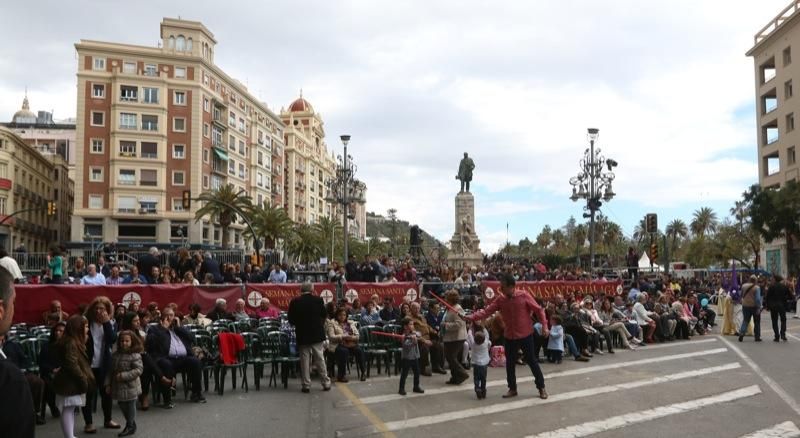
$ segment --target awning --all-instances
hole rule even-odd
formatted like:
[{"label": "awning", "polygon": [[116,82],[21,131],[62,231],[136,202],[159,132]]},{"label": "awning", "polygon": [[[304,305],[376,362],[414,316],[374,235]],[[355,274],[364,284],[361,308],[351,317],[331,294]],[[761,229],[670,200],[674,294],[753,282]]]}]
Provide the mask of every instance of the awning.
[{"label": "awning", "polygon": [[227,153],[225,150],[218,147],[214,147],[213,149],[216,156],[220,159],[226,161],[228,161],[229,158]]}]

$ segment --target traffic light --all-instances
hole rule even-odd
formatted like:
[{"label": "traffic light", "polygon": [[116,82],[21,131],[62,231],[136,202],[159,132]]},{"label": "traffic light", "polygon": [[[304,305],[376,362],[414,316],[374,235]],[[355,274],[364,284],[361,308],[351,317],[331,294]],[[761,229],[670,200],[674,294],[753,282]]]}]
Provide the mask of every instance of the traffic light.
[{"label": "traffic light", "polygon": [[182,208],[187,211],[190,210],[191,204],[191,194],[190,190],[184,190],[182,193]]},{"label": "traffic light", "polygon": [[650,247],[649,256],[651,262],[655,263],[658,257],[658,245],[655,243],[651,243]]},{"label": "traffic light", "polygon": [[648,213],[645,218],[646,226],[646,232],[649,233],[657,233],[658,231],[657,218],[657,214],[652,213]]},{"label": "traffic light", "polygon": [[47,208],[47,215],[50,216],[55,216],[57,211],[57,205],[56,203],[52,201],[48,201]]}]

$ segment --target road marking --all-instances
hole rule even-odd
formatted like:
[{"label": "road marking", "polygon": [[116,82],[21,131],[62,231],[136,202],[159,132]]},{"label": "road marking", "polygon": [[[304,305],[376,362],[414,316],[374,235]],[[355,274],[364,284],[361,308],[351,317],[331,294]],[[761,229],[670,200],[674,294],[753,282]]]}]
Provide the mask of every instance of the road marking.
[{"label": "road marking", "polygon": [[609,418],[566,427],[561,429],[529,436],[525,438],[567,438],[582,437],[613,430],[677,414],[693,411],[699,408],[732,401],[757,395],[762,392],[757,384],[748,387],[707,397],[697,400],[693,400],[622,415]]},{"label": "road marking", "polygon": [[795,399],[790,396],[787,392],[770,377],[748,356],[744,352],[731,342],[721,337],[720,340],[732,350],[746,363],[751,367],[756,374],[760,376],[769,387],[793,410],[800,416],[800,406]]},{"label": "road marking", "polygon": [[757,431],[750,434],[744,435],[739,438],[781,438],[800,437],[800,430],[792,421],[786,421],[770,428]]},{"label": "road marking", "polygon": [[360,402],[359,398],[345,385],[337,385],[336,386],[352,403],[372,424],[375,429],[375,432],[380,433],[385,438],[396,438],[395,434],[388,430],[385,423],[366,406]]},{"label": "road marking", "polygon": [[[498,403],[482,407],[458,410],[439,414],[389,422],[385,423],[386,429],[392,431],[396,431],[437,424],[499,413],[536,406],[583,398],[620,391],[702,376],[730,370],[742,367],[737,361],[724,365],[713,367],[618,384],[585,389],[552,395],[548,399],[544,400],[537,398],[524,399],[511,402]],[[336,432],[336,436],[340,438],[352,437],[373,434],[381,431],[374,427],[368,426],[348,429]]]},{"label": "road marking", "polygon": [[[545,379],[579,375],[623,367],[636,366],[670,361],[723,353],[729,350],[726,348],[719,348],[711,350],[650,358],[626,362],[612,363],[601,365],[584,367],[552,373],[544,375]],[[388,394],[361,398],[359,403],[368,404],[381,403],[411,398],[424,397],[462,391],[470,391],[474,389],[472,385],[466,385],[462,386],[451,386],[439,388],[427,389],[424,394],[410,394],[406,396],[401,396],[397,394]],[[507,380],[503,379],[501,380],[493,380],[487,382],[487,387],[494,387],[507,385]],[[535,381],[532,376],[517,378],[517,384]],[[336,407],[342,407],[351,406],[350,401],[340,401],[335,404]]]},{"label": "road marking", "polygon": [[797,341],[800,341],[800,337],[798,337],[790,333],[786,333],[787,337],[789,337]]}]

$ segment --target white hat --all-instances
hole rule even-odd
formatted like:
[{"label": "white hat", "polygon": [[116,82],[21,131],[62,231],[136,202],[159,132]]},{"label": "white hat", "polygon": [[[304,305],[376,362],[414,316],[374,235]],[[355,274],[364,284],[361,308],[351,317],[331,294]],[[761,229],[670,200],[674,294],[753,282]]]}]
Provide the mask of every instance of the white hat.
[{"label": "white hat", "polygon": [[23,278],[22,273],[17,263],[13,258],[7,256],[0,259],[0,267],[4,268],[11,276],[13,281],[14,280]]}]

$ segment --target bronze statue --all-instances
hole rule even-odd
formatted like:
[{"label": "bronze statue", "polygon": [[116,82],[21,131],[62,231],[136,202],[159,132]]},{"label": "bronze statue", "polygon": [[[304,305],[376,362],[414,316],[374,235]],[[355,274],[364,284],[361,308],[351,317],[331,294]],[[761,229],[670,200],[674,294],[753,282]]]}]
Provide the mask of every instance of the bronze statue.
[{"label": "bronze statue", "polygon": [[467,153],[465,152],[464,157],[460,162],[458,172],[456,179],[460,180],[461,184],[460,192],[469,192],[470,188],[470,183],[472,179],[472,173],[475,166],[473,160],[469,158]]}]

